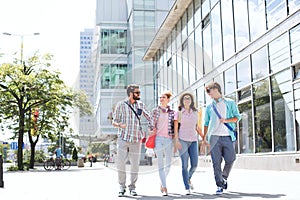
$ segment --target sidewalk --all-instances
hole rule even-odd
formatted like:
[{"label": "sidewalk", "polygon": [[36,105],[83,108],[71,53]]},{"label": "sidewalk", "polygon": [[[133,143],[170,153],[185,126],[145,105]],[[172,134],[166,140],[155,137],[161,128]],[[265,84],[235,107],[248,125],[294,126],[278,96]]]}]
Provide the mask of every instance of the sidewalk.
[{"label": "sidewalk", "polygon": [[87,199],[92,200],[102,200],[118,199],[122,200],[133,199],[144,199],[148,200],[167,199],[269,199],[276,199],[295,200],[300,198],[300,191],[299,187],[300,177],[300,172],[249,170],[233,169],[230,177],[228,181],[228,189],[223,195],[219,196],[215,195],[216,186],[215,186],[212,168],[198,168],[192,179],[195,188],[192,195],[186,196],[181,176],[181,169],[178,164],[172,165],[170,173],[167,180],[169,195],[168,197],[161,197],[160,188],[159,177],[156,166],[140,166],[140,173],[136,189],[139,196],[133,197],[127,192],[125,197],[117,197],[118,189],[117,173],[115,170],[115,164],[110,164],[107,168],[101,163],[95,163],[93,167],[89,167],[89,163],[86,163],[84,168],[72,167],[68,170],[64,171],[54,171],[48,172],[40,168],[32,171],[22,172],[4,172],[4,188],[0,188],[0,199],[21,200],[61,200],[65,199],[70,200],[83,200]]}]

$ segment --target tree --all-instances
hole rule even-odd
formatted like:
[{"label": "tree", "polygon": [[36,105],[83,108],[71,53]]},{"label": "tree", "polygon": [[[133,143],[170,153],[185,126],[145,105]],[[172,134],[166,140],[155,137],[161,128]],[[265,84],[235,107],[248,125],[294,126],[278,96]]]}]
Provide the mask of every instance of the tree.
[{"label": "tree", "polygon": [[73,160],[77,161],[78,159],[78,152],[76,147],[74,147],[72,155],[72,160]]},{"label": "tree", "polygon": [[[31,162],[34,163],[35,146],[38,141],[40,136],[46,138],[54,139],[60,131],[65,131],[68,126],[68,120],[73,107],[79,107],[81,114],[91,114],[91,107],[87,100],[86,96],[81,92],[77,92],[66,86],[59,76],[60,73],[56,71],[50,71],[52,55],[48,54],[40,55],[36,54],[20,65],[16,63],[5,63],[0,66],[0,116],[1,120],[8,122],[7,128],[13,130],[14,134],[13,138],[18,138],[18,146],[17,161],[19,170],[23,170],[23,154],[22,149],[24,133],[27,131],[31,147]],[[32,120],[32,112],[38,109],[38,113],[37,120]]]}]

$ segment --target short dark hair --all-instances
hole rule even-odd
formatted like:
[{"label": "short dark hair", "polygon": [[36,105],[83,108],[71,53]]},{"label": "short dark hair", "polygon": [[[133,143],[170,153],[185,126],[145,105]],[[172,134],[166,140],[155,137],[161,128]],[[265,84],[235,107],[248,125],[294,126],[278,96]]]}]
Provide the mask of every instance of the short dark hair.
[{"label": "short dark hair", "polygon": [[127,87],[127,94],[129,98],[131,92],[134,92],[135,89],[139,89],[139,86],[136,84],[129,84]]}]

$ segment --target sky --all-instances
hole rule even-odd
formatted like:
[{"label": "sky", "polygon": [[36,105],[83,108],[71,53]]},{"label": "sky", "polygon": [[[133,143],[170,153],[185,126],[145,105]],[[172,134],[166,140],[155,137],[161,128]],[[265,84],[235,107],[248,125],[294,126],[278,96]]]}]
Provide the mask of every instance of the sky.
[{"label": "sky", "polygon": [[[94,28],[95,20],[96,0],[0,0],[0,52],[5,54],[0,61],[5,60],[11,60],[11,58],[21,58],[21,35],[23,35],[23,58],[25,59],[33,55],[34,52],[38,51],[41,53],[50,53],[54,55],[54,67],[62,73],[61,77],[67,85],[72,86],[77,78],[79,70],[80,52],[80,32],[87,28]],[[3,35],[4,32],[11,33],[11,36]],[[39,33],[39,35],[33,35],[33,33]]]},{"label": "sky", "polygon": [[[0,63],[7,62],[11,62],[13,58],[21,58],[21,35],[23,35],[23,58],[25,59],[31,56],[37,51],[41,53],[50,53],[54,55],[54,69],[61,71],[61,77],[68,86],[72,87],[78,77],[80,61],[80,32],[87,28],[94,28],[95,24],[96,0],[0,0],[0,53],[4,53],[4,56],[0,57]],[[10,36],[3,35],[4,32],[14,34]],[[71,126],[76,130],[75,123],[71,122]],[[40,33],[34,37],[33,33]],[[0,132],[0,141],[3,136]]]}]

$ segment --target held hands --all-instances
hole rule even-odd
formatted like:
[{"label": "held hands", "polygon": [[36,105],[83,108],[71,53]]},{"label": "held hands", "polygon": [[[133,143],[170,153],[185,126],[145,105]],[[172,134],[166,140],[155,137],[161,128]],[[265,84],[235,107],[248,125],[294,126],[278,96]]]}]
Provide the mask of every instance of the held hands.
[{"label": "held hands", "polygon": [[200,148],[200,152],[201,154],[205,154],[206,147],[207,147],[209,151],[210,145],[206,140],[202,140],[202,142]]},{"label": "held hands", "polygon": [[175,139],[175,145],[176,151],[178,149],[182,149],[182,146],[179,140],[180,139]]}]

